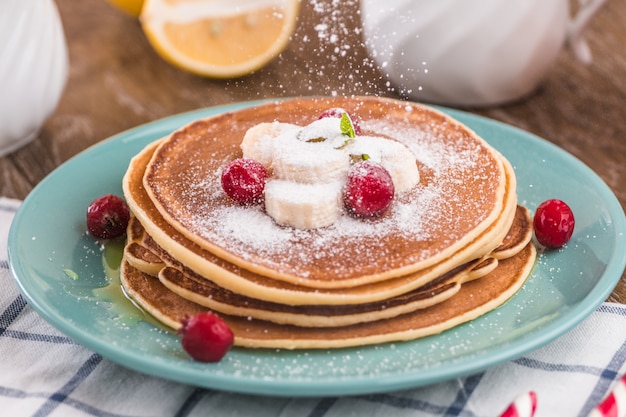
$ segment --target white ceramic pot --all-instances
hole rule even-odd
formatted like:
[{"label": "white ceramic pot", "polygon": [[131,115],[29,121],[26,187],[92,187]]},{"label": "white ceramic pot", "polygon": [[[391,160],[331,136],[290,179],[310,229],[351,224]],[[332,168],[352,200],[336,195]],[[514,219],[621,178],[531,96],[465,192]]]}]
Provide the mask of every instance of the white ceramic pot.
[{"label": "white ceramic pot", "polygon": [[361,0],[361,11],[365,42],[371,57],[388,77],[391,84],[403,94],[418,101],[461,106],[488,106],[518,100],[533,91],[544,77],[566,41],[580,60],[588,63],[592,58],[582,35],[583,29],[605,0],[582,0],[576,16],[570,19],[569,0]]},{"label": "white ceramic pot", "polygon": [[0,0],[0,156],[7,154],[29,142],[37,136],[44,122],[57,106],[66,82],[68,71],[68,53],[60,16],[53,0]]}]

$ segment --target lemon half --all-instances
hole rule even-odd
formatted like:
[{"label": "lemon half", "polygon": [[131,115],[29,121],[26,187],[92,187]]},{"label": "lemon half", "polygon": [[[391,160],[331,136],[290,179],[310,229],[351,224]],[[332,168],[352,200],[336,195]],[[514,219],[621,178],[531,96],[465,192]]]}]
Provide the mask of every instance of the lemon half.
[{"label": "lemon half", "polygon": [[218,78],[229,78],[241,76],[254,72],[276,57],[287,45],[295,29],[299,10],[299,0],[145,0],[140,19],[142,27],[150,43],[163,58],[179,68],[204,76]]}]

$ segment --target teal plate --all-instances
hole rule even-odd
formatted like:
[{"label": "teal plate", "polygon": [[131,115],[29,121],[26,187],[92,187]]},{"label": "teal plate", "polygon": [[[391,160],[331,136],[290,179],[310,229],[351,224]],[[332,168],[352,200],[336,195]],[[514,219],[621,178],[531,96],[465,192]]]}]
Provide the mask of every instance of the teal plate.
[{"label": "teal plate", "polygon": [[177,115],[123,132],[86,150],[62,165],[41,182],[25,200],[16,215],[9,234],[9,254],[12,273],[29,305],[54,326],[77,342],[109,359],[134,370],[180,382],[227,391],[288,397],[352,395],[412,388],[474,373],[520,356],[549,342],[578,324],[608,297],[620,278],[626,263],[626,222],[623,210],[616,198],[602,180],[579,160],[546,141],[516,128],[463,112],[447,109],[442,110],[471,127],[508,158],[517,171],[519,202],[533,211],[545,199],[559,198],[569,203],[576,216],[576,231],[567,246],[559,250],[541,253],[533,273],[522,289],[505,305],[475,320],[440,334],[413,341],[347,349],[302,351],[233,349],[217,365],[193,362],[182,349],[176,335],[162,328],[128,304],[125,298],[116,295],[103,266],[103,249],[86,233],[85,212],[87,205],[96,197],[106,193],[122,194],[121,180],[130,159],[147,144],[196,119],[251,106],[256,102],[215,107]]}]

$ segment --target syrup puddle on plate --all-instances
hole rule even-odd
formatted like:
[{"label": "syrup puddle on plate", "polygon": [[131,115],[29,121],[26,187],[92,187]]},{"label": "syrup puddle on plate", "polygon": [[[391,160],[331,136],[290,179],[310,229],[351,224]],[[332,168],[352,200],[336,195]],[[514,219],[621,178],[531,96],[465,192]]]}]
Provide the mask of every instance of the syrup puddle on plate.
[{"label": "syrup puddle on plate", "polygon": [[104,244],[104,248],[102,252],[102,262],[104,271],[108,282],[105,286],[92,289],[92,293],[97,300],[106,302],[110,305],[109,309],[114,315],[113,320],[126,327],[137,326],[140,322],[144,321],[162,330],[170,332],[170,330],[166,328],[150,314],[143,309],[138,305],[134,301],[125,291],[121,284],[120,277],[120,268],[125,240],[113,240]]}]

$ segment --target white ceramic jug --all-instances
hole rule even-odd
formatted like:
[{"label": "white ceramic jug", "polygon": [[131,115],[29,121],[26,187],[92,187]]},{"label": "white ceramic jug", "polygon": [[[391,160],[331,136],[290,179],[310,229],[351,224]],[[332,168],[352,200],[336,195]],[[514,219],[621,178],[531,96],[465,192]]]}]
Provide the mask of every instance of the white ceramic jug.
[{"label": "white ceramic jug", "polygon": [[365,43],[371,57],[400,92],[414,100],[458,106],[488,106],[518,100],[533,91],[542,80],[564,44],[568,42],[577,58],[584,62],[591,61],[591,55],[582,34],[584,28],[605,0],[581,0],[576,16],[570,17],[569,0],[361,0],[361,10]]},{"label": "white ceramic jug", "polygon": [[53,0],[0,0],[0,156],[13,151],[36,137],[46,119],[56,107],[65,85],[68,71],[68,55],[66,41],[58,11]]}]

